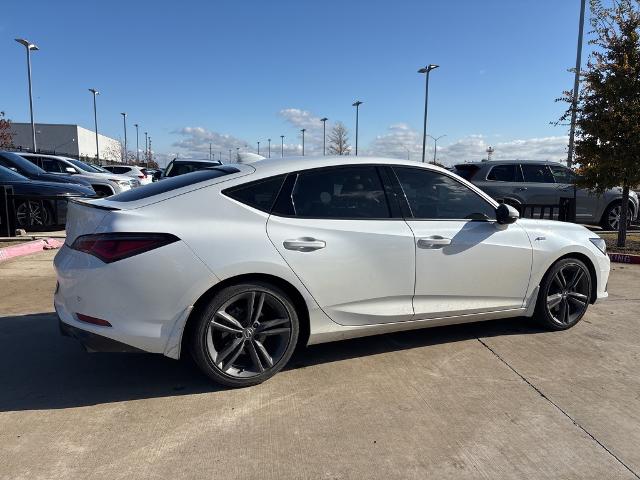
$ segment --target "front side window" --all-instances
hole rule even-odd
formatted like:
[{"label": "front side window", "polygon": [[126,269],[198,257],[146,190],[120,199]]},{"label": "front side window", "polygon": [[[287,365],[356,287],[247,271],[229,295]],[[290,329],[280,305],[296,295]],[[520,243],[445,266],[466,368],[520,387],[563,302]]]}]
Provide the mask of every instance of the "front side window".
[{"label": "front side window", "polygon": [[335,167],[302,172],[298,175],[291,196],[293,214],[298,217],[309,218],[350,219],[381,219],[390,218],[390,212],[383,186],[376,167],[372,166],[350,166],[348,167]]},{"label": "front side window", "polygon": [[549,166],[556,183],[566,184],[570,184],[574,182],[575,174],[569,169],[563,166],[556,165],[558,166]]},{"label": "front side window", "polygon": [[491,204],[465,185],[444,174],[420,168],[406,167],[393,167],[404,192],[415,219],[435,219],[439,220],[456,219],[481,220],[495,220],[495,208]]},{"label": "front side window", "polygon": [[42,163],[42,167],[45,171],[55,173],[61,173],[62,171],[60,162],[54,159],[44,158],[41,159]]},{"label": "front side window", "polygon": [[535,164],[526,164],[522,163],[521,166],[524,179],[524,182],[537,183],[554,183],[554,178],[549,169],[547,165]]}]

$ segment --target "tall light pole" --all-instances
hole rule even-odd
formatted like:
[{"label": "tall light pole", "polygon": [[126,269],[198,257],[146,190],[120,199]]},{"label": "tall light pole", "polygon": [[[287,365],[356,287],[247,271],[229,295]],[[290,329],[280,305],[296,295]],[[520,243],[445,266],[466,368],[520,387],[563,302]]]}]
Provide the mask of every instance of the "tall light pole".
[{"label": "tall light pole", "polygon": [[140,160],[139,159],[139,124],[134,124],[134,125],[136,129],[136,161],[139,165]]},{"label": "tall light pole", "polygon": [[257,141],[257,154],[260,155],[260,141]]},{"label": "tall light pole", "polygon": [[356,157],[358,154],[358,142],[359,122],[359,106],[364,102],[360,101],[356,101],[351,105],[356,107],[356,131],[355,152]]},{"label": "tall light pole", "polygon": [[14,40],[24,46],[25,46],[27,55],[28,84],[29,99],[30,111],[31,125],[32,135],[32,146],[34,154],[37,150],[36,139],[36,134],[35,129],[33,109],[32,90],[31,67],[31,59],[30,55],[32,50],[37,52],[39,49],[36,45],[32,43],[25,39],[18,38]]},{"label": "tall light pole", "polygon": [[567,165],[570,169],[573,163],[574,143],[575,133],[576,113],[579,90],[579,78],[581,65],[581,61],[583,38],[585,8],[586,0],[582,0],[581,2],[579,26],[575,73],[572,103],[571,110],[572,110],[571,117],[569,140],[568,150]]},{"label": "tall light pole", "polygon": [[439,65],[430,64],[425,67],[418,70],[418,73],[422,73],[426,74],[425,100],[423,131],[422,163],[426,162],[425,161],[426,137],[427,120],[428,104],[429,75],[431,71],[439,67]]},{"label": "tall light pole", "polygon": [[284,152],[283,141],[285,137],[284,135],[279,136],[281,137],[281,157],[284,157]]},{"label": "tall light pole", "polygon": [[438,140],[448,135],[445,134],[438,137],[434,137],[430,135],[426,135],[429,137],[434,140],[434,148],[433,163],[435,166],[436,162],[436,158],[437,144]]},{"label": "tall light pole", "polygon": [[324,117],[319,120],[323,123],[323,156],[326,155],[326,121],[329,119],[326,117]]},{"label": "tall light pole", "polygon": [[96,147],[96,160],[98,164],[99,162],[99,147],[98,132],[97,115],[96,100],[96,96],[100,94],[98,93],[100,92],[95,89],[91,88],[89,90],[93,95],[94,118],[95,137]]},{"label": "tall light pole", "polygon": [[209,160],[212,160],[212,144],[210,141],[209,146]]},{"label": "tall light pole", "polygon": [[145,161],[149,162],[148,161],[148,132],[144,132],[145,136]]},{"label": "tall light pole", "polygon": [[268,138],[268,158],[272,157],[271,156],[271,138]]},{"label": "tall light pole", "polygon": [[302,130],[301,128],[302,138],[302,156],[304,156],[305,148],[305,133],[306,129],[304,127]]},{"label": "tall light pole", "polygon": [[127,163],[127,136],[126,119],[127,113],[125,112],[120,112],[123,117],[124,138],[124,147],[123,154],[122,163]]},{"label": "tall light pole", "polygon": [[152,159],[152,149],[151,142],[152,140],[151,136],[149,136],[148,141],[148,152],[149,154],[147,158],[146,163],[147,169],[149,166],[149,164]]}]

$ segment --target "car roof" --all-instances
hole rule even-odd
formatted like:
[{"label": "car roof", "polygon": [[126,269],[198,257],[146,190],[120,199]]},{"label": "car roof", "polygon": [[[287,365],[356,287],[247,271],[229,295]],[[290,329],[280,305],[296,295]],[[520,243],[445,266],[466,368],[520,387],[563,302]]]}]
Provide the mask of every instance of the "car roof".
[{"label": "car roof", "polygon": [[544,160],[535,160],[515,159],[513,160],[494,160],[488,161],[470,162],[458,163],[454,165],[455,167],[468,165],[479,166],[477,167],[486,166],[504,165],[519,164],[524,164],[528,163],[535,164],[562,165],[562,163],[556,161]]}]

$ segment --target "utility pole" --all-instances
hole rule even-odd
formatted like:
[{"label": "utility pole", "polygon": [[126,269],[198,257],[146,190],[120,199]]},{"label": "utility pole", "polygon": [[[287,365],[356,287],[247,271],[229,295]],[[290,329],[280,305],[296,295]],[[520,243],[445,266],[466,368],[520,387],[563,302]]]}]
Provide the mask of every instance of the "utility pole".
[{"label": "utility pole", "polygon": [[31,51],[38,51],[39,49],[36,45],[32,43],[25,39],[15,39],[15,41],[25,46],[26,50],[27,57],[28,77],[28,90],[29,94],[30,116],[31,122],[32,140],[32,144],[33,152],[37,154],[36,135],[33,110],[32,89],[31,66]]},{"label": "utility pole", "polygon": [[571,110],[572,110],[571,117],[567,162],[567,166],[571,169],[573,162],[574,146],[577,103],[578,103],[579,88],[582,48],[583,40],[584,20],[586,4],[586,0],[581,0],[579,27],[574,81],[573,96]]}]

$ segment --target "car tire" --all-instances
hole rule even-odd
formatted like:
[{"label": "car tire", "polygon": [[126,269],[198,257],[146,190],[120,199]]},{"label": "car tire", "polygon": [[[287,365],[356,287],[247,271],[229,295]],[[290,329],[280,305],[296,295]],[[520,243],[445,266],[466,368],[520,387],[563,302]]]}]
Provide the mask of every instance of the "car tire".
[{"label": "car tire", "polygon": [[35,200],[26,200],[16,205],[15,209],[16,223],[18,228],[35,231],[41,230],[51,226],[53,222],[53,215],[50,207],[47,202]]},{"label": "car tire", "polygon": [[[618,224],[619,220],[616,220],[620,215],[622,205],[622,201],[614,201],[606,208],[601,220],[600,225],[604,230],[614,231],[618,231]],[[633,214],[632,207],[630,203],[627,216],[627,228],[629,228]]]},{"label": "car tire", "polygon": [[250,282],[226,287],[216,294],[202,310],[193,329],[190,344],[191,353],[195,361],[202,371],[217,383],[230,387],[246,387],[261,383],[277,373],[286,365],[295,349],[299,333],[299,320],[294,304],[285,292],[273,285],[261,282]]},{"label": "car tire", "polygon": [[584,262],[575,258],[564,258],[552,265],[541,283],[534,315],[535,320],[544,327],[551,330],[565,330],[572,327],[578,323],[587,311],[590,301],[591,289],[593,280],[590,272]]}]

